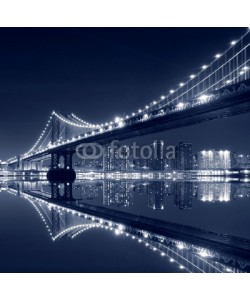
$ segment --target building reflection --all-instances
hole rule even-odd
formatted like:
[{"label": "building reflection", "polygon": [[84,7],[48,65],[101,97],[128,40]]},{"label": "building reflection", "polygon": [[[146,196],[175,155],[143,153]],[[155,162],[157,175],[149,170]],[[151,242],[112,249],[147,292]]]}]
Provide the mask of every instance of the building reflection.
[{"label": "building reflection", "polygon": [[147,193],[148,197],[148,207],[149,207],[155,210],[163,210],[164,208],[164,202],[165,190],[165,186],[163,181],[156,181],[158,182],[153,182],[148,185]]},{"label": "building reflection", "polygon": [[192,207],[192,203],[194,198],[196,198],[196,188],[194,183],[190,182],[178,182],[174,184],[174,201],[175,205],[181,209],[191,209]]},{"label": "building reflection", "polygon": [[134,187],[132,183],[125,181],[121,182],[105,181],[103,183],[103,204],[106,206],[120,206],[124,207],[133,205],[133,187]]},{"label": "building reflection", "polygon": [[207,183],[199,182],[197,190],[197,194],[198,200],[205,201],[211,201],[209,202],[216,201],[226,201],[224,202],[230,201],[231,197],[233,197],[231,183]]}]

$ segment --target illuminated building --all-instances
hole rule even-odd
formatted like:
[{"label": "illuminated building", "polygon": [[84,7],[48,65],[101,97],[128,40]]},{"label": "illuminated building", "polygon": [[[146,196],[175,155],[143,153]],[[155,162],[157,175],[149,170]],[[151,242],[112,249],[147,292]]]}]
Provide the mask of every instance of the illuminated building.
[{"label": "illuminated building", "polygon": [[192,144],[190,143],[179,143],[179,146],[176,147],[176,169],[179,170],[192,170],[193,168],[193,159],[192,148]]},{"label": "illuminated building", "polygon": [[249,169],[250,167],[250,155],[248,155],[232,153],[232,168],[245,169]]},{"label": "illuminated building", "polygon": [[204,150],[199,152],[198,151],[197,157],[198,169],[201,170],[207,170],[230,169],[231,167],[231,162],[230,151],[226,150],[214,151],[216,150],[210,150],[206,151]]},{"label": "illuminated building", "polygon": [[154,141],[153,146],[153,151],[152,156],[150,160],[150,168],[154,171],[162,171],[165,169],[164,158],[164,142],[162,141]]}]

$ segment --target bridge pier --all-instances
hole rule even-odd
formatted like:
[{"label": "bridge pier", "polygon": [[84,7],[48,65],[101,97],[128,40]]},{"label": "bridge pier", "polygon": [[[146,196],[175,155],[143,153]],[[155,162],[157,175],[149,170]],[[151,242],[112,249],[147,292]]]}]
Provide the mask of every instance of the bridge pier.
[{"label": "bridge pier", "polygon": [[[68,201],[72,200],[72,183],[70,182],[58,183],[60,182],[51,182],[51,199],[54,200],[61,200]],[[63,193],[61,193],[60,186],[61,185],[63,185]]]},{"label": "bridge pier", "polygon": [[[73,155],[73,151],[69,149],[65,150],[67,151],[56,151],[51,153],[51,168],[48,173],[47,177],[49,181],[58,181],[60,182],[65,181],[72,182],[74,181],[76,177],[76,173],[73,169],[72,161]],[[60,159],[62,158],[63,160],[63,167],[61,167]]]}]

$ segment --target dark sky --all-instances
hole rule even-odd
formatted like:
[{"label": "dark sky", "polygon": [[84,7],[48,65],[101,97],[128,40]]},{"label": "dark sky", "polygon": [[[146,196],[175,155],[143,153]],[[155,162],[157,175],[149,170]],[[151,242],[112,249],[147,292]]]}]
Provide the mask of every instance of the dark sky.
[{"label": "dark sky", "polygon": [[[1,104],[0,137],[1,142],[0,159],[5,159],[16,154],[25,152],[32,146],[43,128],[52,110],[68,113],[72,112],[89,121],[101,123],[113,119],[117,114],[130,113],[177,86],[179,82],[185,81],[190,74],[198,72],[201,65],[209,63],[215,54],[224,50],[228,47],[230,41],[238,38],[246,32],[246,28],[128,28],[97,29],[71,28],[64,29],[36,28],[20,28],[16,29],[0,28],[0,98]],[[250,143],[247,136],[250,123],[249,114],[158,134],[154,136],[166,139],[170,145],[182,141],[193,142],[195,151],[205,148],[226,148],[250,153]]]}]

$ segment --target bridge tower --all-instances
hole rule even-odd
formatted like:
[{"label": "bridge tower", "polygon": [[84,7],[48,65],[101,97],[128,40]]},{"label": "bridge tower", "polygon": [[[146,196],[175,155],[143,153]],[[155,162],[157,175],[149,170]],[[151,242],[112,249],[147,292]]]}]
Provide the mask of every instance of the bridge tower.
[{"label": "bridge tower", "polygon": [[51,143],[54,144],[59,140],[60,136],[60,122],[58,118],[54,115],[52,117],[52,130]]}]

